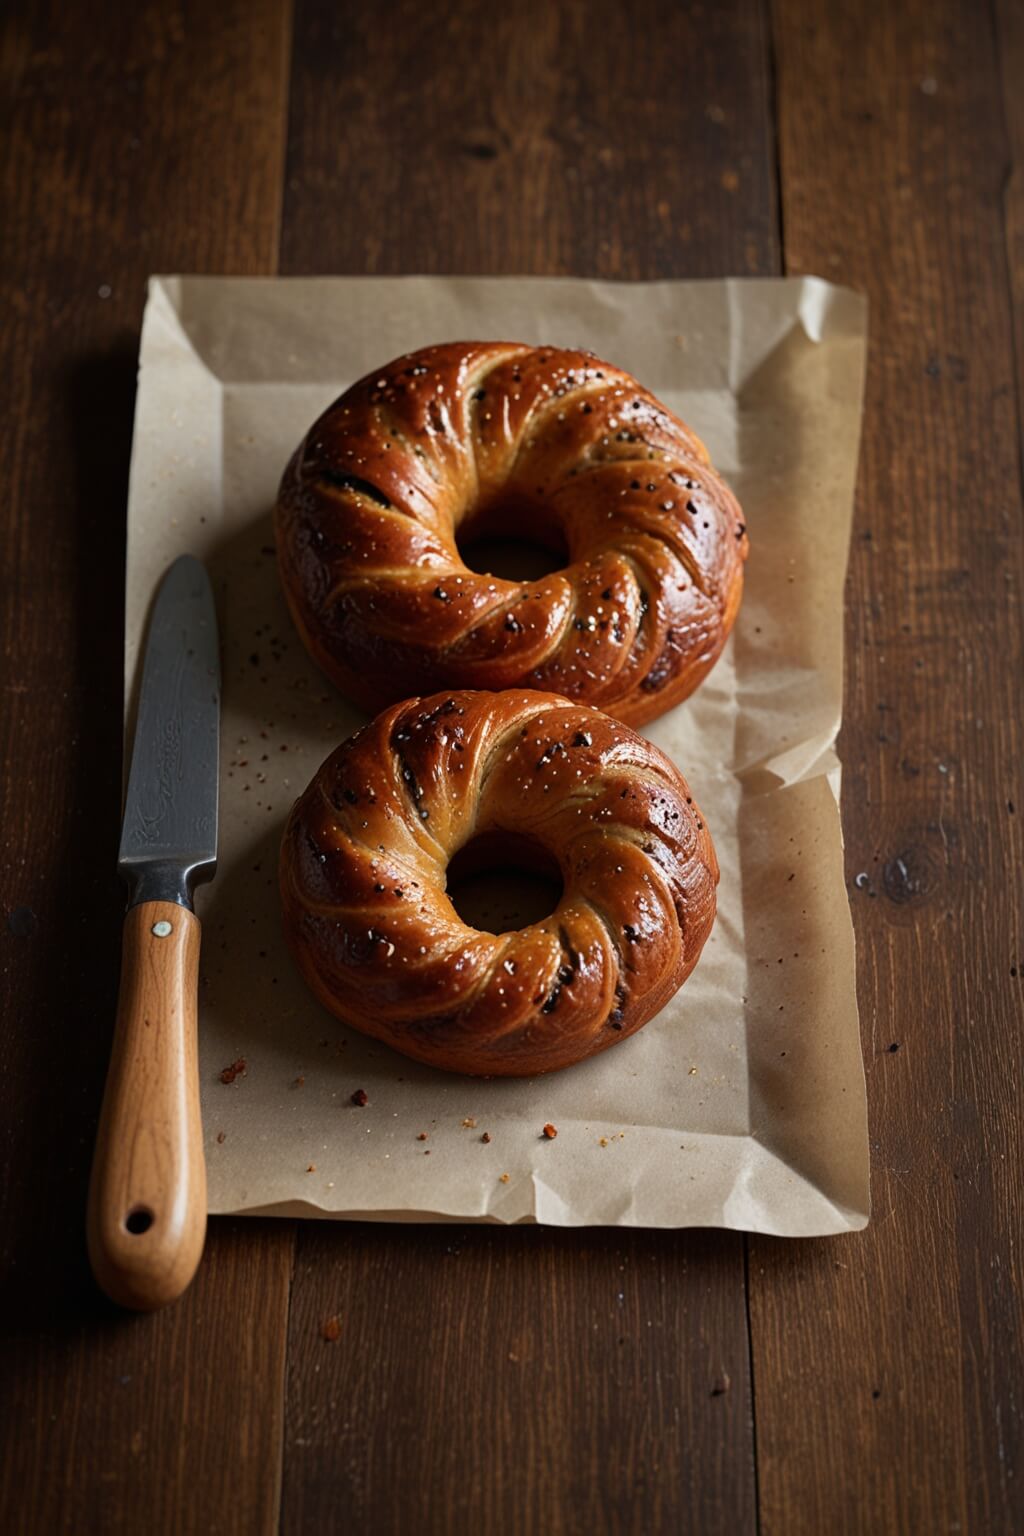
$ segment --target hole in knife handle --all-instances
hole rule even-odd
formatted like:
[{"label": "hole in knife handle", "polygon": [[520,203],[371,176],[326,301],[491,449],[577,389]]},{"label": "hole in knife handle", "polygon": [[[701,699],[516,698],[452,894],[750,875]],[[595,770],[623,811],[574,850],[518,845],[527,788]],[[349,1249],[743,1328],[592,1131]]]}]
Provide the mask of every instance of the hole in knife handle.
[{"label": "hole in knife handle", "polygon": [[125,1226],[128,1232],[133,1235],[142,1235],[152,1226],[154,1219],[154,1214],[149,1208],[142,1206],[136,1206],[128,1213],[125,1219]]}]

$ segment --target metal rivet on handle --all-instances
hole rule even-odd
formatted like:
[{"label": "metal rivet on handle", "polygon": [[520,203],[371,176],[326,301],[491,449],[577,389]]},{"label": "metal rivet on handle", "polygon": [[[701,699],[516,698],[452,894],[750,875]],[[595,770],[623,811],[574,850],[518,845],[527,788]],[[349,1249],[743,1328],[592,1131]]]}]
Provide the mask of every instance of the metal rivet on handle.
[{"label": "metal rivet on handle", "polygon": [[161,920],[152,925],[151,932],[156,938],[164,938],[170,935],[172,931],[172,924],[165,920]]}]

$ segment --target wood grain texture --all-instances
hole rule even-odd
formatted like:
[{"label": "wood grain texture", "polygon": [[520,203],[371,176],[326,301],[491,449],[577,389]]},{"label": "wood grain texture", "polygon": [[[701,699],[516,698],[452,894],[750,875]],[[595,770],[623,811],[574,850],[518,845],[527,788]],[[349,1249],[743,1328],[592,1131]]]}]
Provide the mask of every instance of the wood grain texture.
[{"label": "wood grain texture", "polygon": [[1002,104],[1005,119],[1007,161],[1003,190],[1007,257],[1013,314],[1017,385],[1018,416],[1022,445],[1024,441],[1024,290],[1024,7],[1019,0],[993,0],[996,48],[1001,72]]},{"label": "wood grain texture", "polygon": [[0,1387],[0,1528],[22,1532],[259,1531],[275,1527],[284,1323],[291,1256],[289,1228],[215,1223],[199,1278],[180,1306],[153,1318],[116,1317],[95,1291],[86,1263],[84,1223],[86,1185],[114,1019],[124,894],[114,876],[120,813],[124,520],[138,334],[147,274],[153,270],[272,271],[277,256],[290,14],[273,0],[246,4],[39,4],[5,8],[0,43],[3,332],[0,341],[4,450],[0,458],[2,525],[0,785],[3,848],[0,1205],[4,1345]]},{"label": "wood grain texture", "polygon": [[289,1341],[288,1406],[282,1531],[288,1533],[350,1529],[378,1532],[597,1532],[752,1531],[755,1524],[743,1268],[735,1262],[739,1240],[706,1233],[441,1227],[381,1227],[324,1223],[302,1231],[295,1272]]},{"label": "wood grain texture", "polygon": [[[754,1529],[755,1500],[741,1238],[728,1234],[346,1227],[322,1223],[299,1230],[289,1342],[283,1529],[447,1532],[472,1523],[492,1533]],[[660,279],[774,270],[778,258],[766,35],[756,4],[685,7],[654,0],[630,8],[533,2],[499,9],[477,0],[439,15],[407,1],[373,8],[300,3],[296,12],[282,272],[514,272]],[[338,1341],[324,1341],[323,1324],[338,1317]]]},{"label": "wood grain texture", "polygon": [[762,1527],[766,1536],[843,1531],[1016,1531],[1024,1528],[1022,1397],[1020,1040],[1022,1016],[1022,812],[1021,498],[1010,312],[1001,206],[1008,157],[990,15],[967,0],[831,6],[821,0],[777,0],[774,16],[786,262],[790,271],[817,271],[867,292],[872,308],[864,442],[848,594],[846,723],[841,737],[847,865],[860,959],[860,999],[872,1128],[874,1219],[866,1234],[826,1243],[751,1242],[750,1289]]},{"label": "wood grain texture", "polygon": [[201,929],[195,914],[169,902],[145,902],[128,910],[123,927],[121,976],[114,1036],[91,1174],[86,1234],[93,1272],[108,1297],[123,1306],[149,1311],[177,1300],[193,1278],[202,1254],[207,1222],[207,1186],[200,1111],[197,1012]]},{"label": "wood grain texture", "polygon": [[774,139],[767,92],[768,37],[758,0],[684,6],[672,0],[641,0],[627,12],[615,4],[533,0],[502,6],[467,0],[442,10],[404,0],[369,6],[298,0],[281,270],[292,273],[523,273],[637,279],[771,273],[776,266]]}]

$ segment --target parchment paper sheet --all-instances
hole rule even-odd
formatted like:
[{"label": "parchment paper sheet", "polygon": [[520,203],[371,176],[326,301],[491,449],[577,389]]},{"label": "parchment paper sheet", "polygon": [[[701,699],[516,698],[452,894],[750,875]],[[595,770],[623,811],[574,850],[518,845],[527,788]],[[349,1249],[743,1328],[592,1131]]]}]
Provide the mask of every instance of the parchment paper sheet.
[{"label": "parchment paper sheet", "polygon": [[[224,657],[220,873],[196,904],[203,923],[200,1026],[203,1113],[211,1211],[384,1219],[732,1227],[793,1236],[862,1228],[869,1210],[865,1096],[856,1004],[852,929],[844,883],[834,740],[840,721],[843,590],[857,455],[865,347],[865,305],[858,296],[813,278],[632,285],[561,279],[232,279],[154,278],[144,321],[129,504],[126,661],[129,702],[148,606],[163,567],[184,550],[208,561],[217,593]],[[363,719],[316,671],[291,628],[274,569],[270,513],[283,464],[317,413],[359,375],[410,348],[456,337],[584,346],[631,371],[697,429],[740,498],[752,538],[744,604],[727,652],[698,694],[647,729],[689,777],[713,834],[722,870],[717,926],[694,975],[669,1007],[635,1037],[580,1066],[538,1080],[485,1082],[434,1073],[340,1026],[312,1000],[294,972],[279,931],[276,850],[287,811],[325,755]],[[242,1056],[248,1069],[228,1087],[219,1072]],[[557,1125],[557,1140],[540,1138],[545,1121]],[[364,1109],[349,1100],[359,1087],[369,1095]]]}]

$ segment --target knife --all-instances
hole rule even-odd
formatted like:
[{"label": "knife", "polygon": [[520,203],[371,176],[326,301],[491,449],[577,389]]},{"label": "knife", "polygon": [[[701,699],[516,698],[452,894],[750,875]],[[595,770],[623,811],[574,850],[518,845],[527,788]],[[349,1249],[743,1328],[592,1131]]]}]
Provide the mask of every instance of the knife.
[{"label": "knife", "polygon": [[87,1226],[90,1259],[98,1283],[116,1303],[147,1311],[174,1301],[190,1283],[201,1259],[206,1229],[206,1180],[200,1116],[197,1033],[197,995],[200,925],[191,906],[194,886],[216,874],[220,691],[217,619],[208,575],[199,560],[184,555],[169,567],[160,585],[150,621],[117,866],[130,891],[122,942],[122,967],[115,1032],[91,1177]]}]

